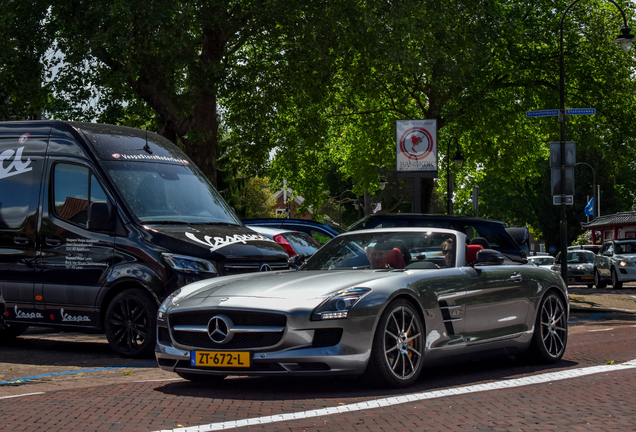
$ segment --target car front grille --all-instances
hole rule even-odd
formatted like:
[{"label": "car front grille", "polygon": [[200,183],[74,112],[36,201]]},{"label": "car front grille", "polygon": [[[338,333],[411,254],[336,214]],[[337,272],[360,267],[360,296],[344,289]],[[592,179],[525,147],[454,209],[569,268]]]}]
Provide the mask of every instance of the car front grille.
[{"label": "car front grille", "polygon": [[170,328],[179,325],[185,326],[190,325],[207,325],[211,318],[218,315],[224,315],[231,319],[234,325],[239,326],[257,326],[264,327],[269,326],[284,327],[286,324],[286,316],[283,314],[264,312],[243,311],[216,309],[212,309],[194,312],[173,313],[169,317]]},{"label": "car front grille", "polygon": [[247,261],[227,260],[223,266],[224,275],[231,275],[264,271],[281,271],[290,269],[287,261]]},{"label": "car front grille", "polygon": [[[171,334],[176,344],[193,348],[225,350],[236,349],[249,349],[269,347],[274,346],[282,340],[286,323],[286,316],[283,314],[263,312],[227,310],[219,309],[211,309],[202,311],[176,313],[169,315],[168,319]],[[219,314],[230,319],[232,323],[232,327],[235,331],[231,340],[225,343],[218,343],[212,340],[208,334],[207,327],[210,320]]]}]

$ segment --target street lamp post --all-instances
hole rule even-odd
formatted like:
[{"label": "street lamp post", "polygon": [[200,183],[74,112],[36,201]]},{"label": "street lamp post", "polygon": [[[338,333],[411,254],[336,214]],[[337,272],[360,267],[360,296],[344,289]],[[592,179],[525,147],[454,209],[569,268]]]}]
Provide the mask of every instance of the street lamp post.
[{"label": "street lamp post", "polygon": [[593,193],[592,197],[593,201],[592,210],[593,211],[592,218],[593,219],[597,216],[595,211],[594,210],[597,201],[596,198],[596,188],[595,171],[593,167],[591,165],[584,162],[578,162],[574,165],[584,165],[588,167],[592,170],[593,178],[593,184],[592,182],[593,189]]},{"label": "street lamp post", "polygon": [[465,160],[460,151],[459,146],[459,142],[455,137],[451,137],[448,142],[447,149],[447,214],[452,216],[453,212],[452,196],[453,192],[453,181],[452,174],[450,170],[450,146],[452,141],[455,140],[457,146],[457,150],[453,159],[457,169],[461,168]]},{"label": "street lamp post", "polygon": [[[564,11],[560,21],[559,40],[559,57],[560,79],[559,85],[560,91],[559,119],[560,125],[560,144],[561,166],[560,172],[561,198],[560,204],[561,210],[560,240],[561,260],[560,266],[562,279],[567,282],[567,228],[565,194],[566,175],[565,156],[566,130],[565,99],[565,78],[564,55],[564,35],[563,26],[565,17],[571,8],[581,0],[574,0]],[[630,34],[631,29],[627,25],[626,17],[623,11],[614,0],[607,0],[615,6],[620,12],[623,18],[624,26],[621,30],[621,34],[616,38],[614,42],[619,43],[623,52],[627,53],[631,48],[632,43],[636,40],[634,36]]]}]

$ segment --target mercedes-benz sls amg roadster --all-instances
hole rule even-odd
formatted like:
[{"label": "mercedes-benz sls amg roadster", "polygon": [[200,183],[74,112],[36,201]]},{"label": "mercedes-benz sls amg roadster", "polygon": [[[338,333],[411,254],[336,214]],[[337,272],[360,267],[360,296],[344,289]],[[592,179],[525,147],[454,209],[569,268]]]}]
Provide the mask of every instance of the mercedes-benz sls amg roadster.
[{"label": "mercedes-benz sls amg roadster", "polygon": [[532,265],[517,257],[513,260],[494,250],[470,243],[470,239],[463,232],[434,228],[395,228],[358,231],[342,234],[333,239],[296,270],[253,273],[204,280],[187,285],[171,295],[159,308],[156,357],[161,368],[193,381],[215,381],[230,375],[361,375],[377,385],[387,387],[404,387],[412,384],[427,366],[478,359],[488,356],[515,356],[539,362],[554,363],[561,359],[566,348],[569,308],[567,288],[558,273]]}]

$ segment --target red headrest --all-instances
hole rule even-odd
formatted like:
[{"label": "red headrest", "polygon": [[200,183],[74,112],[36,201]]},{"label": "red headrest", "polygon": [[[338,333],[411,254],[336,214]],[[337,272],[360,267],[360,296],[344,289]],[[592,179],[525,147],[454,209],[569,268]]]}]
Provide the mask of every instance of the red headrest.
[{"label": "red headrest", "polygon": [[484,248],[480,245],[476,244],[471,244],[467,246],[467,253],[466,262],[468,263],[476,261],[476,255],[479,250],[483,249]]},{"label": "red headrest", "polygon": [[405,268],[405,262],[401,251],[397,248],[393,248],[393,249],[388,251],[386,258],[386,263],[391,265],[392,267],[397,269],[401,269]]}]

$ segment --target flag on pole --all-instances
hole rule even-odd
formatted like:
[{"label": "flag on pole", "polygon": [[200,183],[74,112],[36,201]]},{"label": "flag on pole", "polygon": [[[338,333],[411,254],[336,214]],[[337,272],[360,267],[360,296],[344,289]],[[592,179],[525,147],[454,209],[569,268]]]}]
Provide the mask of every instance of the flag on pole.
[{"label": "flag on pole", "polygon": [[585,214],[589,216],[593,215],[593,210],[594,200],[593,196],[589,201],[585,208]]}]

